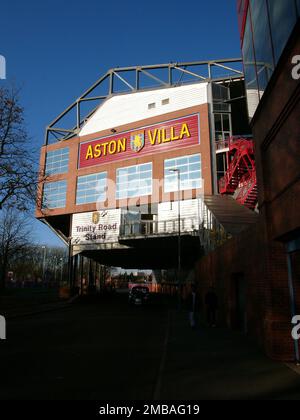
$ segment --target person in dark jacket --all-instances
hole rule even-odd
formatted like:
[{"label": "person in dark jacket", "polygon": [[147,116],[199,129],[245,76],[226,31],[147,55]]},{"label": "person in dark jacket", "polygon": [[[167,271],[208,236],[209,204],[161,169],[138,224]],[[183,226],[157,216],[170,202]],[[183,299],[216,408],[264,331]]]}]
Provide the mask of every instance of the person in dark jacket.
[{"label": "person in dark jacket", "polygon": [[216,327],[216,320],[218,305],[218,298],[213,287],[211,287],[207,293],[205,297],[206,312],[207,316],[207,321],[210,327]]}]

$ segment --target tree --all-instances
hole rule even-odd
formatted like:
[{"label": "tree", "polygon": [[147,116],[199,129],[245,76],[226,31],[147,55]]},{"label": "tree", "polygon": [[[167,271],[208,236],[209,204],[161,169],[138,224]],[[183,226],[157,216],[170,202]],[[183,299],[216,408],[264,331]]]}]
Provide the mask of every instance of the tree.
[{"label": "tree", "polygon": [[55,247],[47,246],[47,247],[37,244],[30,244],[22,253],[22,258],[19,256],[11,256],[9,263],[9,270],[14,272],[14,277],[18,282],[35,283],[38,278],[43,278],[44,272],[46,280],[52,284],[57,283],[60,279],[66,264],[67,258],[67,251],[66,247]]},{"label": "tree", "polygon": [[15,89],[0,88],[0,210],[6,206],[14,206],[20,210],[28,210],[37,196],[37,190],[38,180],[41,179],[36,168],[36,162],[24,125],[24,111],[19,102],[18,93]]},{"label": "tree", "polygon": [[9,207],[1,211],[0,218],[0,290],[5,288],[5,282],[7,270],[11,259],[22,258],[28,249],[28,245],[31,243],[31,228],[28,217],[26,213],[22,213],[16,209]]}]

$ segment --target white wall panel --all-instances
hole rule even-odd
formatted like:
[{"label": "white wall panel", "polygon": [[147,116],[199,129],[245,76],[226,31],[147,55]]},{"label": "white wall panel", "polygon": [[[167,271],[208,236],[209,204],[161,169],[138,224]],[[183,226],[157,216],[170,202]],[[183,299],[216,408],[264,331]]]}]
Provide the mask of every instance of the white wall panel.
[{"label": "white wall panel", "polygon": [[[180,224],[182,232],[189,232],[198,229],[199,224],[202,222],[203,218],[201,214],[201,206],[199,200],[195,199],[180,201],[180,214],[181,222]],[[178,230],[178,202],[165,202],[158,205],[158,225],[160,233],[165,232],[171,233]]]},{"label": "white wall panel", "polygon": [[[192,85],[154,90],[114,96],[105,101],[98,109],[92,117],[88,120],[79,133],[80,136],[89,135],[107,129],[134,122],[183,109],[207,103],[208,102],[207,83],[197,83]],[[148,105],[155,102],[155,108],[148,110]],[[169,103],[162,106],[162,101],[169,98]]]}]

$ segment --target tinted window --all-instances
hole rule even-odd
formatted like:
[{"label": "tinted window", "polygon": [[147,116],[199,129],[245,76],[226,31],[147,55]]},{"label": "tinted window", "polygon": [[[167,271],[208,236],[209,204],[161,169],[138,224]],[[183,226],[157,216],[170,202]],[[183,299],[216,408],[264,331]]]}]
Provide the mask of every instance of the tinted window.
[{"label": "tinted window", "polygon": [[265,0],[251,0],[251,9],[253,29],[254,45],[256,59],[259,90],[261,95],[263,94],[270,78],[274,70],[274,65],[272,47],[268,16],[267,5]]},{"label": "tinted window", "polygon": [[245,31],[245,35],[242,49],[243,55],[244,66],[246,89],[248,106],[249,116],[252,118],[259,102],[258,88],[256,76],[256,69],[254,57],[253,44],[252,36],[251,27],[250,13],[248,13]]},{"label": "tinted window", "polygon": [[294,0],[269,0],[269,8],[271,28],[273,42],[274,52],[276,62],[278,61],[284,48],[293,29],[297,19],[296,14],[296,9]]},{"label": "tinted window", "polygon": [[300,16],[300,0],[296,0],[297,9],[298,15],[299,18]]},{"label": "tinted window", "polygon": [[44,183],[43,202],[43,207],[46,208],[52,209],[57,208],[64,208],[66,204],[66,193],[67,185],[66,181],[59,181],[55,182]]},{"label": "tinted window", "polygon": [[68,171],[69,155],[69,148],[62,148],[64,149],[59,149],[52,151],[47,152],[46,159],[46,167],[45,171],[47,175],[60,174],[66,173]]},{"label": "tinted window", "polygon": [[117,169],[117,189],[116,193],[117,199],[121,199],[135,197],[143,196],[152,194],[152,162],[144,164],[128,167]]},{"label": "tinted window", "polygon": [[88,203],[92,203],[100,201],[104,201],[106,197],[107,172],[103,172],[101,173],[93,174],[85,176],[79,176],[77,180],[77,184],[76,203],[78,205]]},{"label": "tinted window", "polygon": [[185,190],[192,189],[201,188],[202,184],[201,173],[201,158],[200,154],[196,154],[198,155],[194,155],[165,160],[164,165],[164,188],[165,192],[174,192],[178,190],[178,172],[174,171],[174,169],[179,171],[180,186],[180,190]]}]

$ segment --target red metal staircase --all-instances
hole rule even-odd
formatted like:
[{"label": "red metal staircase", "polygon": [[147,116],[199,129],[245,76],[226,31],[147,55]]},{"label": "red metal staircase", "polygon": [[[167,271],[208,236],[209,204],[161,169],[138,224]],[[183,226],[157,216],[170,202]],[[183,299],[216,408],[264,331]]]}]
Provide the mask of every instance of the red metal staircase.
[{"label": "red metal staircase", "polygon": [[222,194],[233,194],[236,201],[251,209],[255,209],[258,198],[256,173],[255,166],[253,141],[248,139],[240,138],[232,138],[229,143],[228,159],[229,165],[224,177],[219,180],[219,192]]}]

